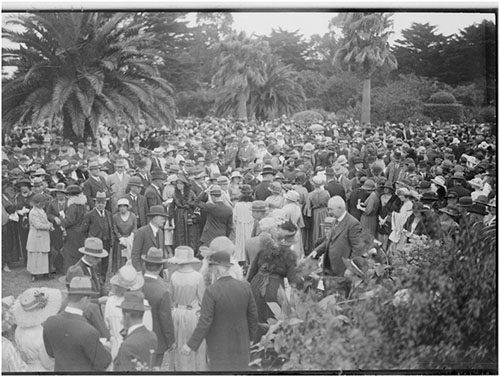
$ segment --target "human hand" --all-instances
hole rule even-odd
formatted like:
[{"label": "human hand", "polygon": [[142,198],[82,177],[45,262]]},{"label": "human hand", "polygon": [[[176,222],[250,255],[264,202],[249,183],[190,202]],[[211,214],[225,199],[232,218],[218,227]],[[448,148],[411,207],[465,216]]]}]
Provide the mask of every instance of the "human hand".
[{"label": "human hand", "polygon": [[308,257],[314,259],[317,257],[317,251],[315,250],[313,250],[309,255]]},{"label": "human hand", "polygon": [[192,351],[189,346],[188,347],[186,343],[182,348],[180,352],[181,352],[182,355],[187,356],[192,352]]},{"label": "human hand", "polygon": [[61,221],[59,217],[55,217],[54,220],[55,221],[57,225],[61,225]]}]

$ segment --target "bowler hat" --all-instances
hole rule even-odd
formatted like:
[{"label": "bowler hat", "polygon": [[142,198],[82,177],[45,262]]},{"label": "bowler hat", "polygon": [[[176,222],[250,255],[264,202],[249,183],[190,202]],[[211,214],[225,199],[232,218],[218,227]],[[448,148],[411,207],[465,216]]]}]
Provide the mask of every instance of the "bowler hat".
[{"label": "bowler hat", "polygon": [[229,253],[225,251],[219,251],[212,254],[209,258],[209,265],[219,265],[227,267],[229,267],[234,264],[230,261],[231,257]]},{"label": "bowler hat", "polygon": [[367,179],[364,184],[361,188],[362,189],[368,191],[372,191],[376,189],[376,185],[374,181],[370,179]]},{"label": "bowler hat", "polygon": [[158,248],[152,247],[148,250],[147,254],[141,256],[141,259],[146,262],[156,264],[163,264],[167,262],[167,258],[164,258],[162,250]]},{"label": "bowler hat", "polygon": [[275,175],[276,173],[272,166],[270,165],[266,165],[263,167],[262,174],[263,175],[270,174]]},{"label": "bowler hat", "polygon": [[93,290],[91,278],[90,276],[77,276],[71,279],[67,293],[69,295],[97,296],[100,294]]},{"label": "bowler hat", "polygon": [[163,205],[155,205],[150,207],[150,212],[146,215],[151,217],[158,216],[168,217],[168,214],[167,214]]},{"label": "bowler hat", "polygon": [[96,237],[90,237],[86,239],[84,243],[84,247],[79,248],[78,250],[82,253],[91,256],[99,258],[104,258],[108,256],[108,252],[107,251],[103,249],[103,244],[102,240]]},{"label": "bowler hat", "polygon": [[125,292],[124,297],[122,304],[117,306],[123,310],[138,311],[143,312],[152,308],[149,306],[144,304],[145,298],[143,293],[139,291],[132,291],[130,292]]}]

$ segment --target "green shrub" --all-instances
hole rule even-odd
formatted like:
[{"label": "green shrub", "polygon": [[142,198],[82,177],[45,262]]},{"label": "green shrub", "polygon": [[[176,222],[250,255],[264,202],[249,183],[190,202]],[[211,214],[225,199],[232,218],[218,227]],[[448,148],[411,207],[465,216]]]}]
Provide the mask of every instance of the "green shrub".
[{"label": "green shrub", "polygon": [[455,98],[451,93],[445,91],[441,91],[435,93],[431,95],[428,102],[434,104],[453,104],[457,102]]},{"label": "green shrub", "polygon": [[458,104],[424,104],[423,110],[423,114],[434,120],[440,119],[442,121],[448,121],[461,122],[464,117],[464,110],[462,105]]},{"label": "green shrub", "polygon": [[306,111],[299,112],[294,114],[291,118],[292,121],[299,123],[311,123],[316,121],[320,121],[324,120],[323,116],[319,113],[315,111],[310,110],[306,110]]}]

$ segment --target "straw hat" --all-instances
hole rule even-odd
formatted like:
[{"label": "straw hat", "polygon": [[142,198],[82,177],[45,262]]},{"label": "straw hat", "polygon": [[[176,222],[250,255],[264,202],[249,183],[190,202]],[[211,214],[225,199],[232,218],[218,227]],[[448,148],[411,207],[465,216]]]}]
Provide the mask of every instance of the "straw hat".
[{"label": "straw hat", "polygon": [[198,258],[194,257],[194,251],[191,247],[187,246],[179,246],[175,249],[175,253],[174,257],[168,259],[167,262],[172,264],[183,265],[181,264],[199,263],[201,262]]},{"label": "straw hat", "polygon": [[148,305],[144,305],[145,297],[143,293],[139,291],[132,292],[126,292],[124,295],[124,299],[121,305],[116,306],[124,310],[139,311],[143,312],[152,308]]},{"label": "straw hat", "polygon": [[439,186],[445,187],[445,179],[441,176],[436,176],[435,178],[431,179],[431,183],[432,182]]},{"label": "straw hat", "polygon": [[57,289],[43,287],[39,288],[29,288],[20,295],[14,303],[12,308],[12,312],[18,326],[24,328],[36,326],[42,324],[49,317],[58,313],[62,302],[62,296],[60,291]]},{"label": "straw hat", "polygon": [[137,290],[141,288],[144,283],[144,279],[142,273],[136,271],[136,270],[131,264],[126,264],[120,268],[116,274],[110,279],[110,283],[121,287],[130,290]]},{"label": "straw hat", "polygon": [[476,187],[480,189],[482,189],[483,185],[483,181],[479,178],[475,178],[471,180],[470,179],[469,183],[472,187]]},{"label": "straw hat", "polygon": [[104,258],[108,256],[108,252],[107,251],[103,249],[103,244],[102,240],[96,237],[90,237],[86,239],[84,243],[84,247],[79,248],[79,252],[88,255],[99,258]]}]

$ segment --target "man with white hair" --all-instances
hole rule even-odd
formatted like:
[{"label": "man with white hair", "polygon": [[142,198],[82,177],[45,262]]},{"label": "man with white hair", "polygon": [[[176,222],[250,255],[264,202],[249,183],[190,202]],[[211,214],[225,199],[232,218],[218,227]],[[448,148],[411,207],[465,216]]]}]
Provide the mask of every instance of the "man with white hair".
[{"label": "man with white hair", "polygon": [[351,258],[355,256],[361,256],[363,252],[361,240],[362,228],[358,220],[346,211],[346,205],[344,200],[339,196],[335,196],[329,200],[328,205],[329,210],[334,218],[332,225],[332,230],[329,237],[311,252],[311,258],[325,254],[323,269],[326,275],[342,277],[346,268],[341,258]]}]

